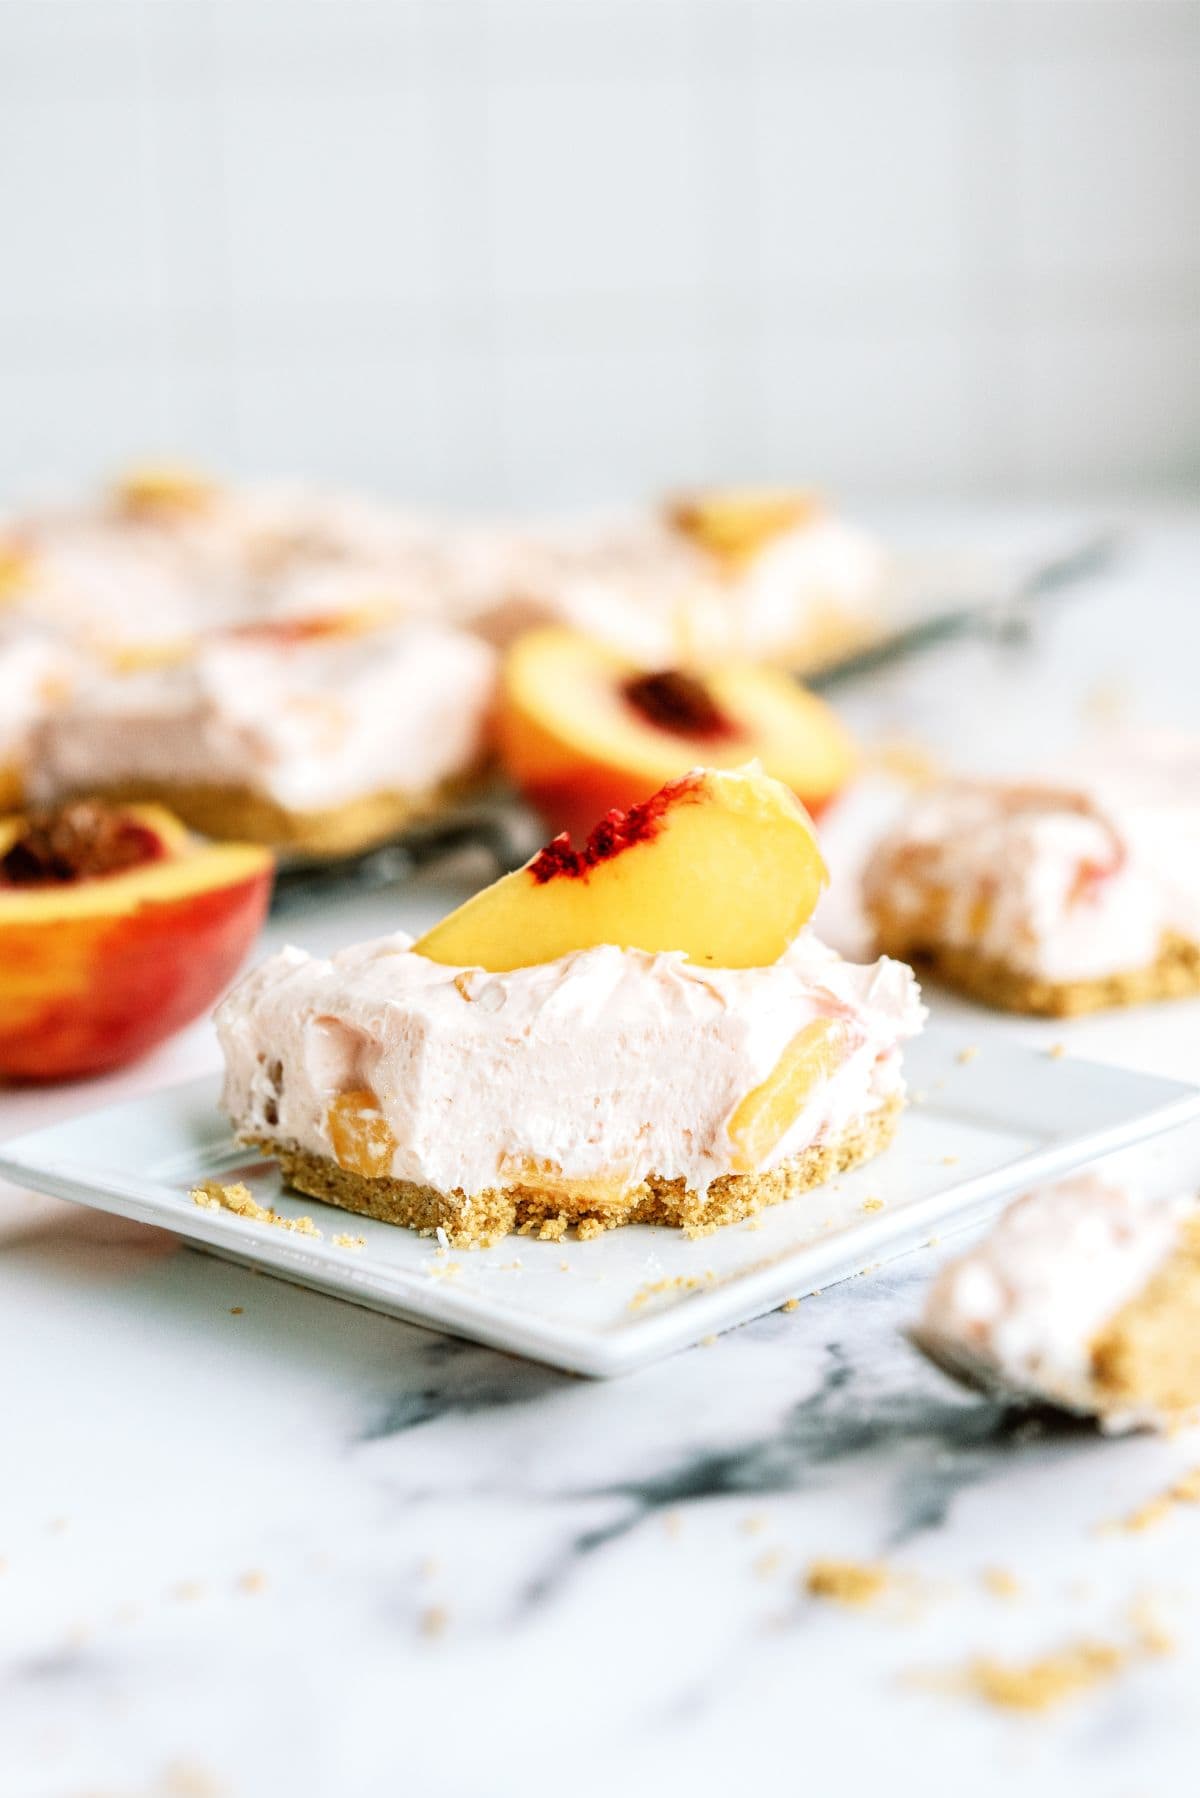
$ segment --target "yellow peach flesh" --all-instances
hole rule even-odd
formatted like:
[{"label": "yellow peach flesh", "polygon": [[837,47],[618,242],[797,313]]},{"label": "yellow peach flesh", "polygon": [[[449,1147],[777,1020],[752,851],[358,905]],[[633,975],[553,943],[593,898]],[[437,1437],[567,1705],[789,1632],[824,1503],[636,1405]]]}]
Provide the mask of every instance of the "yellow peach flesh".
[{"label": "yellow peach flesh", "polygon": [[745,1173],[760,1169],[801,1112],[813,1087],[830,1076],[855,1046],[854,1032],[843,1020],[819,1019],[810,1022],[793,1038],[769,1076],[742,1099],[726,1127],[735,1151],[734,1172]]},{"label": "yellow peach flesh", "polygon": [[326,1112],[325,1125],[337,1164],[346,1171],[368,1178],[384,1177],[389,1174],[397,1145],[375,1095],[369,1088],[342,1093],[331,1103]]},{"label": "yellow peach flesh", "polygon": [[648,801],[657,818],[652,833],[576,872],[538,879],[539,858],[476,895],[416,942],[415,950],[442,964],[499,972],[547,962],[570,953],[606,944],[652,952],[680,951],[693,963],[721,967],[765,966],[775,962],[811,916],[827,874],[808,815],[787,788],[753,768],[730,772],[700,770]]},{"label": "yellow peach flesh", "polygon": [[662,728],[640,715],[625,697],[625,684],[642,670],[609,647],[566,630],[551,627],[527,634],[510,653],[503,672],[498,724],[501,753],[516,783],[531,790],[576,782],[601,788],[607,778],[619,792],[628,785],[634,797],[643,796],[702,761],[708,766],[735,768],[757,755],[768,772],[814,806],[830,798],[853,776],[857,763],[856,747],[832,708],[783,671],[735,662],[704,671],[703,679],[715,705],[732,726],[726,735],[697,735]]}]

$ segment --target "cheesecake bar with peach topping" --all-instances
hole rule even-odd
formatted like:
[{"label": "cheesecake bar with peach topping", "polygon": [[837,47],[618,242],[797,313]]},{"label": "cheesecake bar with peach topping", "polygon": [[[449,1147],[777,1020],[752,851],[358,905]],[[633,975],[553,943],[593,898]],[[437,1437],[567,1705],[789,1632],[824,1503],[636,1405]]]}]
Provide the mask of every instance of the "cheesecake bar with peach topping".
[{"label": "cheesecake bar with peach topping", "polygon": [[240,1137],[275,1157],[298,1190],[364,1214],[471,1243],[516,1230],[555,1236],[573,1224],[585,1235],[628,1222],[664,1223],[699,1232],[794,1196],[884,1148],[902,1106],[901,1047],[924,1017],[912,972],[892,960],[854,967],[818,941],[808,924],[826,873],[808,817],[784,786],[752,770],[694,771],[628,811],[610,813],[579,849],[564,835],[415,941],[397,934],[323,959],[288,948],[248,975],[225,1001],[216,1020],[226,1065],[224,1104]]},{"label": "cheesecake bar with peach topping", "polygon": [[460,631],[416,623],[380,630],[338,618],[251,627],[213,638],[172,666],[97,673],[39,726],[31,749],[31,781],[38,800],[51,803],[78,793],[162,802],[195,828],[213,836],[244,838],[315,856],[355,851],[383,839],[470,789],[484,770],[494,679],[494,652]]},{"label": "cheesecake bar with peach topping", "polygon": [[922,794],[875,852],[865,872],[865,904],[880,950],[917,963],[968,995],[1000,1008],[1046,1015],[1065,1015],[1200,992],[1200,740],[1159,735],[1126,739],[1086,755],[1058,781],[945,783]]},{"label": "cheesecake bar with peach topping", "polygon": [[982,1241],[942,1269],[930,1292],[913,1340],[934,1361],[965,1383],[1095,1416],[1107,1431],[1168,1424],[1200,1404],[1200,1209],[1193,1198],[1153,1199],[1133,1187],[1086,1172],[1016,1200]]}]

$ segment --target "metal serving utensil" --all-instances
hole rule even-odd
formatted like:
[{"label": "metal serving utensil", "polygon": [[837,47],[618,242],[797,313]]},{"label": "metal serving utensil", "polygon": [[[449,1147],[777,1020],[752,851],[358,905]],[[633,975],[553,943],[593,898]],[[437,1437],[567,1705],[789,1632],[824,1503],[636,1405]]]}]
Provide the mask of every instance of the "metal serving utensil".
[{"label": "metal serving utensil", "polygon": [[278,869],[272,904],[273,915],[292,914],[319,904],[332,897],[380,890],[410,878],[419,870],[462,848],[482,848],[491,856],[501,874],[522,866],[544,841],[545,830],[534,814],[519,803],[498,797],[442,819],[410,827],[394,839],[353,854],[327,859],[286,859]]},{"label": "metal serving utensil", "polygon": [[889,667],[954,639],[970,636],[987,637],[1000,642],[1012,642],[1027,637],[1036,625],[1036,603],[1103,571],[1117,556],[1121,540],[1118,532],[1106,529],[1061,554],[1035,565],[998,599],[952,608],[895,630],[854,651],[800,676],[808,687],[825,691]]}]

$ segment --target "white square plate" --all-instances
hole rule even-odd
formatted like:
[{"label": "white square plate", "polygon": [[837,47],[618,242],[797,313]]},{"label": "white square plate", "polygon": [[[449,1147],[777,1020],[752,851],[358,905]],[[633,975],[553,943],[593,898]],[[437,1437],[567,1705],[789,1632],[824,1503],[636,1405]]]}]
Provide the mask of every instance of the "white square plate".
[{"label": "white square plate", "polygon": [[[217,1107],[218,1078],[209,1077],[24,1136],[0,1148],[0,1172],[29,1187],[181,1233],[203,1249],[402,1318],[591,1376],[618,1375],[918,1246],[931,1235],[967,1225],[1012,1192],[1178,1124],[1200,1112],[1200,1089],[1156,1077],[1053,1055],[990,1036],[976,1054],[961,1058],[965,1035],[932,1027],[907,1050],[906,1067],[913,1097],[892,1147],[875,1161],[813,1192],[696,1241],[663,1227],[629,1226],[584,1243],[508,1238],[490,1251],[440,1251],[432,1240],[282,1192],[277,1171],[234,1143]],[[194,1206],[188,1188],[205,1179],[245,1180],[258,1200],[290,1216],[309,1215],[322,1234],[319,1239]],[[366,1238],[361,1250],[336,1245],[338,1234]]]}]

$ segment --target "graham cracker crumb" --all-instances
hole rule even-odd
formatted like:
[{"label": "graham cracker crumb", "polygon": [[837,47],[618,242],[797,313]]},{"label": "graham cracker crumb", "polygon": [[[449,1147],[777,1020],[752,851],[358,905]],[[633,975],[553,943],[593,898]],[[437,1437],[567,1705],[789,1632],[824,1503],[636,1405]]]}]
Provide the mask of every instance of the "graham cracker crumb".
[{"label": "graham cracker crumb", "polygon": [[784,1555],[782,1550],[775,1548],[766,1551],[757,1557],[753,1565],[753,1571],[758,1578],[768,1578],[780,1568],[784,1561]]},{"label": "graham cracker crumb", "polygon": [[781,1310],[786,1313],[791,1313],[795,1311],[799,1308],[801,1302],[799,1298],[795,1297],[791,1297],[782,1303]]},{"label": "graham cracker crumb", "polygon": [[695,1275],[676,1275],[645,1284],[637,1290],[629,1302],[629,1309],[638,1310],[655,1297],[671,1291],[692,1291],[715,1282],[715,1274],[709,1269],[703,1277]]},{"label": "graham cracker crumb", "polygon": [[461,1276],[463,1269],[462,1263],[452,1260],[443,1260],[426,1266],[425,1272],[430,1279],[453,1280]]},{"label": "graham cracker crumb", "polygon": [[993,1596],[1006,1600],[1012,1600],[1020,1596],[1022,1588],[1016,1576],[1006,1569],[996,1566],[983,1569],[981,1581],[986,1590]]},{"label": "graham cracker crumb", "polygon": [[345,1233],[338,1233],[332,1237],[333,1245],[355,1251],[363,1249],[366,1245],[366,1240],[364,1236]]},{"label": "graham cracker crumb", "polygon": [[180,1601],[191,1602],[203,1597],[205,1589],[201,1581],[186,1581],[178,1584],[173,1591],[173,1597]]},{"label": "graham cracker crumb", "polygon": [[244,1307],[240,1306],[234,1306],[229,1308],[229,1315],[234,1316],[239,1316],[244,1315]]},{"label": "graham cracker crumb", "polygon": [[940,1164],[944,1166],[950,1166],[957,1165],[961,1158],[956,1154],[948,1154],[940,1157]]},{"label": "graham cracker crumb", "polygon": [[714,1334],[710,1334],[700,1339],[699,1346],[703,1348],[709,1348],[716,1345],[718,1341],[718,1336]]},{"label": "graham cracker crumb", "polygon": [[1108,1643],[1085,1640],[1027,1662],[1003,1662],[987,1656],[976,1657],[966,1668],[966,1688],[989,1704],[1003,1709],[1043,1712],[1078,1696],[1093,1687],[1115,1676],[1127,1662],[1128,1652]]},{"label": "graham cracker crumb", "polygon": [[741,1526],[742,1533],[752,1535],[760,1533],[766,1526],[768,1519],[764,1513],[754,1513],[743,1519]]},{"label": "graham cracker crumb", "polygon": [[223,1210],[257,1223],[262,1223],[306,1236],[320,1238],[322,1233],[308,1216],[288,1218],[268,1207],[264,1207],[255,1200],[246,1185],[240,1182],[227,1185],[214,1181],[208,1181],[191,1190],[190,1195],[193,1203],[200,1208],[210,1210]]},{"label": "graham cracker crumb", "polygon": [[804,1588],[808,1595],[853,1607],[865,1607],[875,1602],[885,1593],[891,1582],[890,1572],[883,1563],[826,1557],[815,1560],[810,1564],[804,1579]]},{"label": "graham cracker crumb", "polygon": [[1140,1533],[1160,1523],[1179,1505],[1200,1504],[1200,1465],[1187,1472],[1163,1491],[1117,1522],[1102,1526],[1105,1532],[1118,1530],[1130,1533]]},{"label": "graham cracker crumb", "polygon": [[1068,1052],[1067,1045],[1060,1041],[1049,1046],[1046,1051],[1047,1056],[1052,1059],[1060,1059],[1065,1057]]},{"label": "graham cracker crumb", "polygon": [[861,1208],[865,1212],[876,1212],[885,1208],[885,1202],[880,1196],[872,1195],[864,1200]]},{"label": "graham cracker crumb", "polygon": [[444,1634],[449,1624],[449,1613],[443,1605],[434,1605],[426,1608],[421,1614],[419,1625],[422,1635],[431,1638],[437,1638]]},{"label": "graham cracker crumb", "polygon": [[960,1065],[969,1065],[980,1053],[978,1045],[969,1045],[962,1048],[957,1054],[956,1059]]},{"label": "graham cracker crumb", "polygon": [[237,1581],[238,1591],[250,1595],[259,1593],[265,1589],[267,1583],[265,1574],[261,1570],[253,1569],[242,1574]]}]

